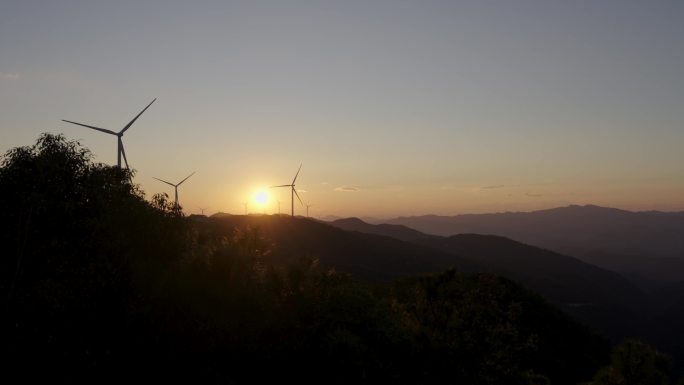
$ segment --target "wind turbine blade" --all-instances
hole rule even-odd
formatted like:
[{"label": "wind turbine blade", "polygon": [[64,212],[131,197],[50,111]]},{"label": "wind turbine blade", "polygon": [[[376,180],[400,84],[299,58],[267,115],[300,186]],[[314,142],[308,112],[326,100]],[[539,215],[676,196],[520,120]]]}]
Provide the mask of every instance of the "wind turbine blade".
[{"label": "wind turbine blade", "polygon": [[156,100],[156,98],[151,102],[134,118],[121,130],[119,134],[122,134],[131,127],[131,126]]},{"label": "wind turbine blade", "polygon": [[67,122],[73,124],[89,128],[106,133],[118,136],[118,135],[116,132],[106,129],[96,127],[79,123],[67,120],[62,120],[63,122]]},{"label": "wind turbine blade", "polygon": [[192,172],[192,173],[176,185],[178,186],[180,185],[189,178],[196,173],[194,172]]},{"label": "wind turbine blade", "polygon": [[277,186],[272,186],[269,188],[273,188],[288,187],[292,187],[292,185],[279,185]]},{"label": "wind turbine blade", "polygon": [[175,187],[177,186],[167,181],[159,179],[159,178],[154,177],[152,178],[162,182],[174,187]]},{"label": "wind turbine blade", "polygon": [[295,188],[294,187],[293,185],[292,188],[292,189],[295,194],[297,197],[301,205],[304,206],[304,205]]},{"label": "wind turbine blade", "polygon": [[302,164],[300,164],[300,166],[292,182],[292,185],[294,185],[300,171],[302,167]]},{"label": "wind turbine blade", "polygon": [[124,147],[120,136],[118,139],[120,143],[121,151],[127,169],[129,169],[129,164],[128,166],[127,158],[126,156]]}]

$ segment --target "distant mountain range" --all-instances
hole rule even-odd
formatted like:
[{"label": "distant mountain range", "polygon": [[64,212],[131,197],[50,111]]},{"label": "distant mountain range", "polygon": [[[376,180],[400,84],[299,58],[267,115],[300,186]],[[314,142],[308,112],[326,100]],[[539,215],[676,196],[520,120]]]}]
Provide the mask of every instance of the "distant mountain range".
[{"label": "distant mountain range", "polygon": [[471,271],[483,270],[477,262],[442,251],[430,249],[418,244],[409,244],[393,238],[369,234],[347,232],[320,221],[300,217],[280,216],[233,215],[213,218],[211,222],[202,222],[197,225],[207,226],[219,234],[229,234],[236,228],[250,227],[258,230],[258,234],[270,244],[270,250],[266,261],[277,264],[292,262],[298,258],[305,257],[317,258],[322,266],[349,273],[359,278],[370,281],[387,281],[418,274],[437,272],[449,267],[456,267],[462,270]]},{"label": "distant mountain range", "polygon": [[[614,337],[633,334],[636,330],[644,329],[649,321],[637,314],[644,305],[646,298],[645,293],[621,276],[613,272],[589,264],[578,259],[524,244],[499,236],[471,234],[462,234],[446,237],[425,234],[401,225],[384,224],[374,225],[366,223],[357,218],[348,218],[331,222],[331,225],[350,231],[373,234],[396,238],[412,244],[419,244],[434,250],[444,251],[471,261],[478,264],[481,270],[496,273],[521,282],[530,288],[544,295],[571,313],[591,324],[606,334]],[[614,322],[619,318],[621,322]]]},{"label": "distant mountain range", "polygon": [[[355,218],[335,220],[331,225],[350,231],[382,235],[476,259],[490,271],[515,279],[553,300],[567,311],[613,338],[629,336],[647,339],[672,355],[679,364],[684,360],[684,332],[682,328],[684,321],[684,281],[669,283],[661,283],[662,288],[648,293],[643,293],[631,284],[603,269],[551,251],[519,243],[503,237],[487,235],[461,234],[448,237],[427,234],[401,225],[387,224],[373,225]],[[580,298],[591,298],[593,303],[571,302]]]},{"label": "distant mountain range", "polygon": [[574,256],[584,261],[619,273],[645,288],[655,288],[684,280],[684,212],[635,212],[589,205],[585,206],[572,206],[529,212],[512,212],[489,214],[474,214],[451,216],[429,215],[397,218],[385,221],[386,224],[402,225],[425,233],[444,236],[467,233],[499,235],[521,242],[553,250],[560,253]]},{"label": "distant mountain range", "polygon": [[329,223],[333,226],[345,230],[386,236],[398,239],[404,241],[413,241],[428,238],[441,239],[441,236],[429,235],[425,233],[408,227],[403,225],[389,224],[371,224],[359,218],[346,218],[334,220]]},{"label": "distant mountain range", "polygon": [[230,235],[237,229],[251,229],[268,244],[270,251],[264,259],[269,264],[287,263],[302,257],[317,258],[322,267],[348,273],[362,280],[380,282],[421,274],[437,272],[449,267],[468,272],[492,272],[518,281],[541,294],[574,316],[616,341],[626,337],[640,338],[656,344],[679,360],[684,358],[684,335],[678,322],[684,318],[684,281],[672,284],[652,293],[645,292],[619,274],[564,254],[525,244],[500,236],[464,234],[447,237],[427,234],[400,225],[386,224],[373,225],[356,218],[342,219],[329,223],[307,218],[283,216],[232,215],[196,220],[196,224],[203,232],[220,236]]},{"label": "distant mountain range", "polygon": [[645,294],[618,274],[591,265],[574,258],[523,244],[501,237],[470,234],[446,238],[426,235],[418,231],[395,225],[370,225],[358,219],[339,220],[329,224],[311,219],[282,216],[247,216],[233,215],[197,223],[219,234],[228,234],[236,228],[258,228],[258,234],[271,243],[271,251],[266,259],[270,263],[284,263],[300,257],[315,257],[323,267],[349,273],[361,279],[372,281],[384,281],[421,274],[438,272],[450,266],[468,272],[482,271],[496,273],[516,280],[536,291],[609,336],[616,338],[634,334],[648,322],[638,311],[645,300]]}]

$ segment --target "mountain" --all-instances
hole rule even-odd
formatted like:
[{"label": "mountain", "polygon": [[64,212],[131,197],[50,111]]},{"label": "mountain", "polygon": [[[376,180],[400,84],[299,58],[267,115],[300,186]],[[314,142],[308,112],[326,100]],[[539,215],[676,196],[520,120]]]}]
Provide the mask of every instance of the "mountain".
[{"label": "mountain", "polygon": [[[574,258],[519,243],[505,238],[470,234],[447,238],[422,234],[400,226],[370,225],[358,219],[335,221],[332,225],[311,219],[280,216],[235,216],[214,219],[205,229],[221,234],[229,234],[237,229],[249,226],[272,245],[266,260],[270,263],[284,263],[298,257],[317,257],[322,266],[351,274],[364,280],[381,281],[440,271],[451,266],[467,272],[492,272],[518,281],[543,295],[569,312],[614,338],[633,335],[647,323],[636,311],[643,301],[643,293],[619,275],[591,265]],[[380,234],[391,234],[414,240],[404,241]],[[356,229],[350,232],[333,226],[338,225]],[[372,234],[362,233],[359,229],[371,230]]]},{"label": "mountain", "polygon": [[[499,236],[468,234],[461,234],[449,237],[428,235],[401,225],[372,225],[355,218],[333,221],[331,225],[354,231],[391,236],[458,255],[464,258],[474,260],[488,271],[514,279],[551,299],[565,310],[608,336],[617,339],[625,336],[638,337],[656,344],[659,348],[671,354],[680,371],[679,375],[684,374],[684,335],[680,326],[684,323],[684,281],[673,283],[649,293],[643,293],[620,275],[574,258],[545,249],[527,245]],[[636,256],[631,261],[638,264]]]},{"label": "mountain", "polygon": [[291,262],[296,259],[304,257],[317,258],[322,266],[349,273],[359,278],[372,281],[386,281],[413,275],[437,272],[449,267],[454,267],[464,271],[478,271],[485,270],[477,262],[443,251],[416,244],[408,243],[386,236],[345,231],[313,219],[284,216],[254,216],[235,215],[212,219],[211,223],[197,223],[202,230],[221,236],[229,235],[236,229],[250,228],[256,236],[268,242],[270,251],[266,258],[267,262],[279,264]]},{"label": "mountain", "polygon": [[[382,224],[373,225],[358,218],[345,218],[330,222],[331,225],[338,228],[349,231],[355,231],[363,233],[381,235],[390,237],[405,241],[412,241],[423,238],[428,238],[432,236],[426,234],[402,225]],[[433,237],[437,238],[441,237]]]},{"label": "mountain", "polygon": [[606,335],[614,338],[638,334],[649,327],[650,319],[639,313],[646,304],[645,294],[626,279],[618,274],[584,262],[579,259],[521,243],[499,236],[471,234],[460,234],[445,238],[423,238],[414,242],[472,259],[485,266],[489,271],[521,282],[555,302],[565,310],[595,327]]},{"label": "mountain", "polygon": [[439,216],[431,215],[412,217],[402,217],[389,220],[388,224],[403,225],[426,233],[446,236],[463,233],[489,234],[502,236],[577,257],[584,261],[619,273],[645,288],[657,287],[668,283],[684,280],[684,239],[681,235],[684,230],[684,212],[634,212],[590,205],[584,206],[572,206],[529,212],[512,212],[489,214],[473,214],[453,216]]},{"label": "mountain", "polygon": [[526,283],[534,289],[542,292],[550,297],[566,303],[578,303],[592,299],[602,301],[621,301],[624,305],[644,295],[642,292],[621,276],[613,272],[597,267],[574,258],[536,247],[527,245],[499,236],[471,234],[461,234],[445,238],[427,238],[416,240],[417,243],[458,255],[467,256],[486,266],[494,272]]},{"label": "mountain", "polygon": [[401,225],[372,225],[355,218],[334,221],[330,225],[353,231],[389,236],[456,255],[480,265],[482,270],[502,275],[523,283],[528,287],[546,296],[572,314],[589,323],[606,334],[614,337],[619,336],[632,335],[649,324],[649,320],[639,314],[646,301],[644,293],[620,275],[587,263],[575,258],[540,248],[523,244],[500,236],[469,234],[461,234],[449,237],[428,235]]},{"label": "mountain", "polygon": [[[375,225],[367,223],[357,218],[347,218],[334,221],[331,225],[345,230],[386,236],[443,251],[474,261],[488,271],[495,272],[529,284],[534,283],[530,286],[550,297],[565,303],[578,303],[597,296],[612,301],[618,299],[625,304],[633,302],[635,298],[643,297],[643,293],[618,274],[592,265],[575,258],[537,247],[524,244],[499,236],[472,234],[461,234],[449,237],[431,235],[400,225],[381,224]],[[566,286],[559,282],[576,278],[577,282],[569,282]]]}]

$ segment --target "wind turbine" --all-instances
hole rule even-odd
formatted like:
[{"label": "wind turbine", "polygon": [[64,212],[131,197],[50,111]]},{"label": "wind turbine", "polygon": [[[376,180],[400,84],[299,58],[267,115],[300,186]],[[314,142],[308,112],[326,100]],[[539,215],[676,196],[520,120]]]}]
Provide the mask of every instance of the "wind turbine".
[{"label": "wind turbine", "polygon": [[184,179],[178,183],[176,184],[154,177],[152,178],[167,184],[174,187],[175,191],[175,206],[177,210],[179,206],[178,203],[178,187],[195,173],[196,172],[193,172]]},{"label": "wind turbine", "polygon": [[205,210],[207,210],[207,208],[200,208],[202,207],[198,208],[201,210],[201,215],[204,215]]},{"label": "wind turbine", "polygon": [[306,209],[307,217],[309,217],[309,208],[314,206],[311,204],[307,203],[306,205]]},{"label": "wind turbine", "polygon": [[276,186],[271,186],[271,188],[290,187],[291,187],[291,216],[294,216],[294,196],[296,195],[301,204],[303,205],[303,204],[295,188],[295,182],[301,169],[302,165],[301,163],[300,166],[291,184],[282,185]]},{"label": "wind turbine", "polygon": [[117,148],[117,165],[120,170],[121,168],[121,160],[122,155],[126,164],[126,168],[129,168],[122,140],[123,135],[132,125],[156,100],[155,98],[136,116],[121,130],[119,132],[115,132],[110,130],[92,126],[71,121],[67,120],[62,120],[62,121],[73,124],[93,129],[98,131],[117,136],[118,145]]}]

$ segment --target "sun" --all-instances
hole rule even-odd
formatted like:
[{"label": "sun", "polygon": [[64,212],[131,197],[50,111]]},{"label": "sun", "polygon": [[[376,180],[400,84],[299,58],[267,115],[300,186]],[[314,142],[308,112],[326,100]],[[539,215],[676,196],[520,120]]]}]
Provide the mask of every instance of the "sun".
[{"label": "sun", "polygon": [[253,200],[258,206],[263,207],[269,202],[269,195],[267,191],[265,190],[259,190],[253,194]]}]

